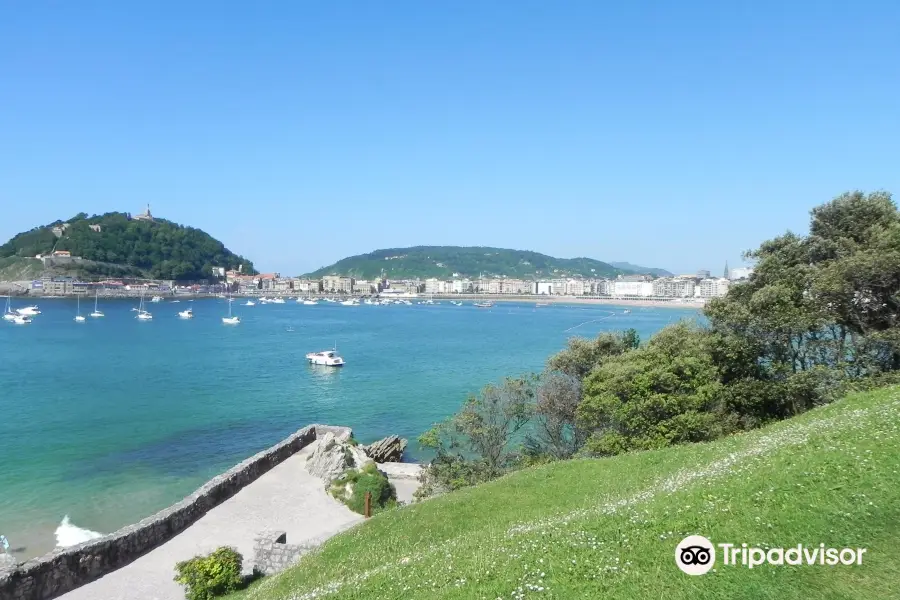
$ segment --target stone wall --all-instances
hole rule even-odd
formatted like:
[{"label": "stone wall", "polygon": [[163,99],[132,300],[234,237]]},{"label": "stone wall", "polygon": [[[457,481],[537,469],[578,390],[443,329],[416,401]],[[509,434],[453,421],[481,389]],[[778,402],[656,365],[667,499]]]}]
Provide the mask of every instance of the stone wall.
[{"label": "stone wall", "polygon": [[[109,535],[69,548],[59,549],[38,558],[5,569],[0,562],[0,600],[49,600],[92,581],[127,564],[169,540],[195,522],[214,507],[220,504],[265,473],[327,432],[337,435],[348,435],[349,428],[320,425],[309,425],[278,444],[253,456],[211,480],[185,499],[135,524],[127,526]],[[279,556],[287,552],[275,552]]]},{"label": "stone wall", "polygon": [[282,531],[268,531],[260,534],[254,541],[253,572],[268,575],[272,575],[280,572],[297,562],[302,555],[319,546],[318,542],[301,545],[287,543],[286,532]]}]

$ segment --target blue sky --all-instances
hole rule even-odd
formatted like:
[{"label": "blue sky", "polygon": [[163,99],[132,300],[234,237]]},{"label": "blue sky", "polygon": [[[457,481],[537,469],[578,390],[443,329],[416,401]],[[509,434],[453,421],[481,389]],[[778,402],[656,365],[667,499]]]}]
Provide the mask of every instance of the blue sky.
[{"label": "blue sky", "polygon": [[530,249],[561,257],[586,256],[686,271],[738,264],[741,252],[787,229],[806,230],[809,209],[849,189],[900,191],[897,163],[900,4],[892,2],[649,2],[547,1],[361,2],[28,2],[0,1],[0,240],[37,225],[83,212],[140,211],[148,201],[157,215],[204,229],[263,268],[292,275],[378,248],[423,244],[484,245]]}]

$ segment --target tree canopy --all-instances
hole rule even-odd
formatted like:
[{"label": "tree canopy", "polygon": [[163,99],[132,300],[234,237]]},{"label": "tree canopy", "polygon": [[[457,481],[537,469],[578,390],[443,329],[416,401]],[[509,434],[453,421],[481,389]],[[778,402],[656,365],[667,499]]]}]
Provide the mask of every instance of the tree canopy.
[{"label": "tree canopy", "polygon": [[[153,221],[133,220],[127,214],[114,212],[90,217],[85,213],[80,213],[68,221],[59,221],[18,234],[0,248],[0,258],[13,256],[28,257],[49,253],[54,250],[67,250],[88,260],[132,267],[141,271],[147,276],[161,279],[192,280],[209,278],[213,267],[235,269],[241,266],[244,273],[255,274],[252,262],[228,250],[222,243],[201,230],[158,219]],[[53,232],[53,227],[65,225],[65,230],[59,239]],[[90,225],[100,225],[100,231],[93,230]]]}]

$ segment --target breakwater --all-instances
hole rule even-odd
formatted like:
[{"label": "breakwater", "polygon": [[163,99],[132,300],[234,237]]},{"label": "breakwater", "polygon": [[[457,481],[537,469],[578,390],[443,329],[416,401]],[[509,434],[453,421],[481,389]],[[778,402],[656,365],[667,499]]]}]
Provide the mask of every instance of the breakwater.
[{"label": "breakwater", "polygon": [[41,557],[19,564],[0,563],[0,600],[49,600],[97,579],[128,564],[149,551],[168,541],[191,525],[213,508],[231,497],[265,473],[328,432],[339,434],[347,432],[347,428],[315,424],[304,427],[279,443],[247,459],[225,472],[215,477],[183,500],[135,524],[127,526],[111,534],[73,547],[56,550]]}]

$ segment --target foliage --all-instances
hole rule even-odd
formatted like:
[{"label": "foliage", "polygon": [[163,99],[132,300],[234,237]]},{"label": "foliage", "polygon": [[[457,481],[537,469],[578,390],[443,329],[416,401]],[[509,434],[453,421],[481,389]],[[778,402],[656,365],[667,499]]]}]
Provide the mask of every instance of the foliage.
[{"label": "foliage", "polygon": [[[125,275],[138,272],[153,278],[183,280],[209,279],[213,267],[236,268],[243,264],[243,273],[255,274],[252,263],[228,250],[223,244],[199,229],[183,226],[161,219],[152,221],[132,220],[127,214],[114,212],[88,217],[84,212],[64,223],[60,221],[19,234],[0,247],[0,258],[15,256],[32,258],[39,254],[48,254],[54,250],[66,250],[87,260],[109,264],[92,267],[98,275]],[[52,232],[52,227],[66,224],[66,228],[59,240]],[[113,265],[123,265],[127,269],[118,272]],[[100,225],[100,232],[93,231],[89,225]]]},{"label": "foliage", "polygon": [[470,395],[458,413],[445,422],[438,424],[418,438],[421,445],[434,451],[436,455],[426,471],[420,497],[460,488],[496,478],[514,467],[518,458],[515,446],[519,434],[531,418],[537,380],[533,375],[515,378],[507,378],[499,385],[488,384],[478,395]]},{"label": "foliage", "polygon": [[525,448],[528,457],[526,464],[536,464],[546,460],[556,460],[570,458],[580,450],[586,438],[586,431],[577,423],[576,412],[582,397],[582,383],[579,378],[562,372],[549,372],[542,376],[536,394],[533,426],[526,439]]},{"label": "foliage", "polygon": [[[332,495],[344,502],[351,510],[360,514],[365,514],[365,496],[367,492],[371,494],[370,507],[373,514],[397,506],[396,490],[385,474],[378,470],[374,463],[369,463],[359,470],[349,470],[333,482],[331,490]],[[351,490],[349,497],[345,496],[348,485]]]},{"label": "foliage", "polygon": [[243,583],[241,572],[243,556],[234,549],[229,547],[221,547],[207,556],[197,556],[191,559],[177,563],[175,568],[176,572],[175,581],[186,587],[186,599],[191,600],[208,600],[234,591],[240,588]]},{"label": "foliage", "polygon": [[[896,600],[900,568],[900,490],[895,472],[900,464],[900,388],[851,397],[762,429],[708,443],[692,444],[601,459],[574,459],[519,471],[494,481],[402,508],[337,535],[282,574],[266,578],[243,598],[250,600],[279,600],[319,597],[325,589],[329,600],[401,598],[457,600],[507,598],[714,600],[722,598],[798,600],[837,599]],[[714,543],[732,542],[785,547],[797,544],[868,548],[862,566],[766,566],[752,569],[724,564],[719,553],[714,571],[698,578],[685,575],[673,563],[674,546],[689,534],[707,535]]]},{"label": "foliage", "polygon": [[527,279],[574,276],[591,277],[607,277],[632,271],[613,267],[607,263],[587,258],[559,259],[535,252],[487,247],[420,246],[416,247],[383,249],[366,254],[349,257],[309,274],[312,278],[326,275],[345,275],[363,279],[432,277],[449,278],[457,274],[461,277],[474,278],[481,276],[502,276]]},{"label": "foliage", "polygon": [[603,333],[593,340],[575,337],[569,339],[566,348],[552,356],[548,359],[546,369],[550,372],[557,371],[581,380],[592,370],[600,365],[606,358],[624,353],[638,347],[640,343],[640,338],[636,330],[629,329],[623,332],[617,332]]},{"label": "foliage", "polygon": [[714,410],[716,396],[721,388],[714,365],[704,343],[705,332],[693,323],[683,322],[667,327],[652,337],[646,346],[609,358],[585,378],[585,397],[577,409],[578,422],[592,433],[587,447],[591,452],[606,455],[637,449],[650,449],[677,443],[710,440],[721,434]]}]

